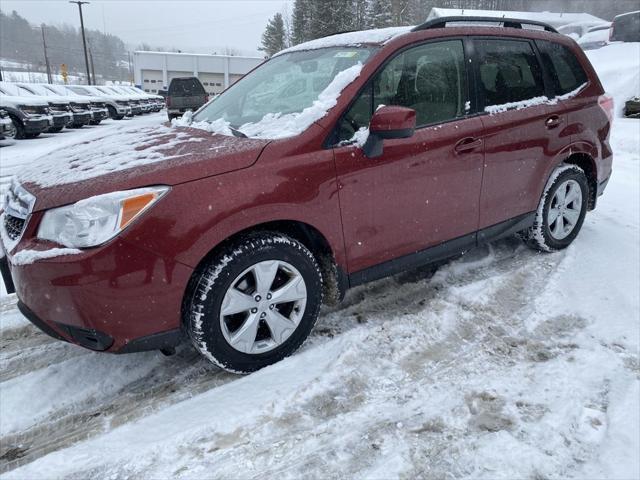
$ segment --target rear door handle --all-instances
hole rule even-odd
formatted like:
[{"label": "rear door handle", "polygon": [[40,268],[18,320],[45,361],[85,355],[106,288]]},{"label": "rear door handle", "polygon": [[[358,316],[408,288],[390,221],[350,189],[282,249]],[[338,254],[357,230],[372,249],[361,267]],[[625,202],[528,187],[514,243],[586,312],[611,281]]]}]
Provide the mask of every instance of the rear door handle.
[{"label": "rear door handle", "polygon": [[545,125],[548,129],[552,129],[557,127],[562,124],[562,118],[556,115],[554,115],[546,119]]},{"label": "rear door handle", "polygon": [[476,138],[468,137],[461,140],[455,145],[454,150],[457,153],[462,153],[477,149],[483,145],[483,140],[480,138]]}]

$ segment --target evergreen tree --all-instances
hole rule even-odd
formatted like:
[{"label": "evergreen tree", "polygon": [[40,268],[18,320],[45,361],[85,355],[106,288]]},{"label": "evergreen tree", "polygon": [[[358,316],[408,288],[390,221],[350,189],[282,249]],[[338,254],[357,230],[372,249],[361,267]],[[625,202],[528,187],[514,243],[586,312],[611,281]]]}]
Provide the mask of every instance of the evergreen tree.
[{"label": "evergreen tree", "polygon": [[351,4],[351,8],[353,17],[353,24],[352,28],[356,30],[364,30],[368,28],[370,24],[369,17],[369,13],[368,9],[369,1],[367,0],[353,0]]},{"label": "evergreen tree", "polygon": [[370,26],[373,28],[383,28],[395,25],[394,18],[393,4],[388,0],[372,0],[369,8]]},{"label": "evergreen tree", "polygon": [[311,0],[295,0],[291,24],[292,31],[291,34],[291,43],[294,45],[305,42],[311,38],[309,30],[311,15]]},{"label": "evergreen tree", "polygon": [[284,22],[282,14],[276,13],[273,18],[269,20],[268,24],[262,36],[262,46],[260,50],[265,51],[268,56],[271,56],[278,52],[286,47],[286,36]]}]

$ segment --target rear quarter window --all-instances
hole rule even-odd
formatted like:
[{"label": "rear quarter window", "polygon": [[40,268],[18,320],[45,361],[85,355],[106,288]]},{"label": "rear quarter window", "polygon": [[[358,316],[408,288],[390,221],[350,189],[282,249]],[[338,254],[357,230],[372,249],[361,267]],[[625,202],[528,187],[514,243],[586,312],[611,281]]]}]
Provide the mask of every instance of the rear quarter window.
[{"label": "rear quarter window", "polygon": [[588,81],[588,77],[582,66],[572,51],[567,47],[557,43],[546,41],[536,41],[539,50],[544,64],[549,74],[555,95],[562,95],[573,91]]}]

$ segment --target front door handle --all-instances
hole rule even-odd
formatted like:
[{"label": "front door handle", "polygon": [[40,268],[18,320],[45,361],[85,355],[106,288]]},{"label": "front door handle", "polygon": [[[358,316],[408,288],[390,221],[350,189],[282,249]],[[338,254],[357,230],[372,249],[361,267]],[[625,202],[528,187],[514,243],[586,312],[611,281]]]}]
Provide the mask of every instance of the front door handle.
[{"label": "front door handle", "polygon": [[546,119],[545,125],[548,129],[552,129],[557,127],[562,124],[562,118],[556,115],[554,115]]},{"label": "front door handle", "polygon": [[474,150],[482,146],[484,141],[480,138],[476,138],[468,137],[461,140],[455,145],[454,150],[457,153],[462,153]]}]

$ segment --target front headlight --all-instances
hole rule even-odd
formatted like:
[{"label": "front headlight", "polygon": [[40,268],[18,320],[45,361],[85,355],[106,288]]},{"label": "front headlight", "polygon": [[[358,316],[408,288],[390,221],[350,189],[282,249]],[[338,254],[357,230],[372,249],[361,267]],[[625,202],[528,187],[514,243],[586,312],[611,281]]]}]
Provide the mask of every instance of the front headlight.
[{"label": "front headlight", "polygon": [[34,106],[30,106],[22,105],[18,107],[22,112],[28,115],[36,115],[40,113],[39,108]]},{"label": "front headlight", "polygon": [[131,222],[142,214],[168,192],[169,186],[157,186],[124,191],[120,191],[97,196],[82,200],[72,205],[49,210],[44,214],[38,230],[38,238],[55,242],[70,248],[81,248],[97,246],[108,241],[123,231]]}]

